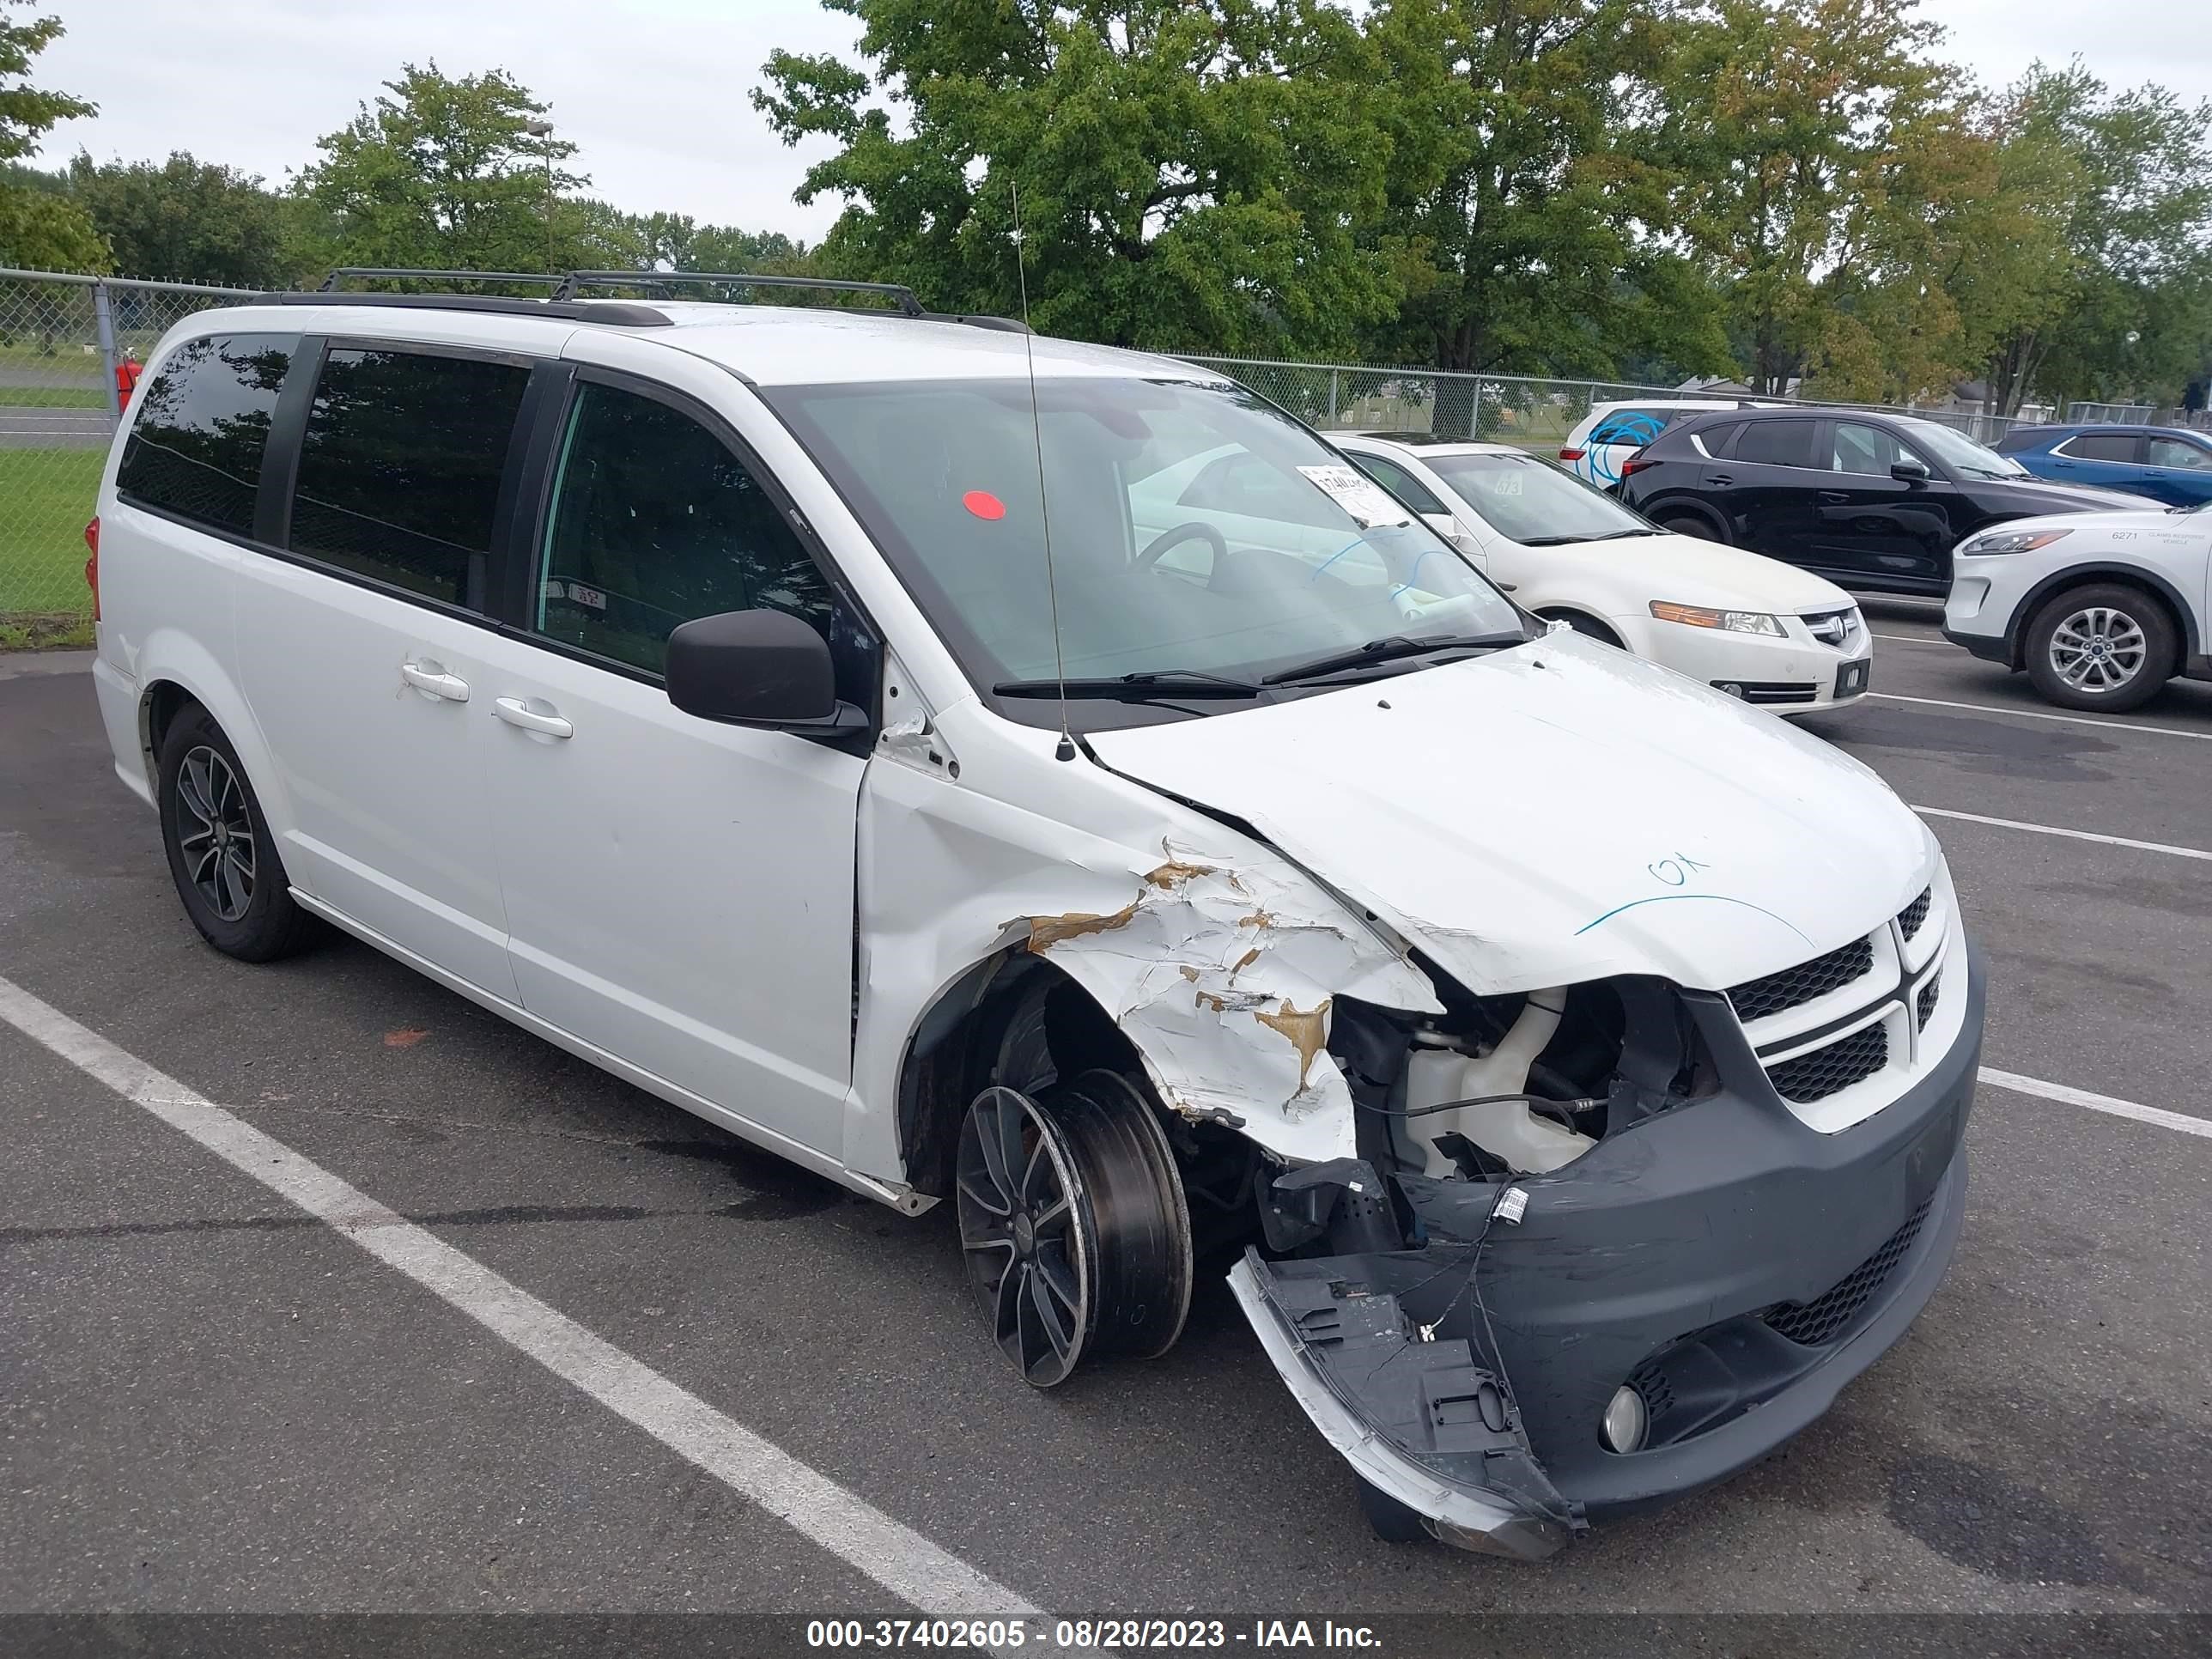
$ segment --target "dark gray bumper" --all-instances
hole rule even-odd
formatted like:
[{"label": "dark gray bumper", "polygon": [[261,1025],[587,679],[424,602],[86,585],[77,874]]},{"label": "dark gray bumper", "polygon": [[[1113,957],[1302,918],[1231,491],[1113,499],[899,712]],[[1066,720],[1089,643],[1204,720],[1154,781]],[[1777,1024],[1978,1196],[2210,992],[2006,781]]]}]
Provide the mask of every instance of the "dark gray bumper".
[{"label": "dark gray bumper", "polygon": [[[1735,1022],[1718,998],[1689,997],[1721,1074],[1720,1093],[1632,1127],[1554,1174],[1518,1180],[1528,1200],[1520,1223],[1482,1226],[1501,1189],[1479,1182],[1401,1180],[1428,1243],[1423,1250],[1268,1261],[1248,1253],[1231,1285],[1294,1395],[1363,1476],[1428,1517],[1450,1541],[1524,1557],[1550,1553],[1592,1518],[1654,1506],[1721,1480],[1763,1458],[1826,1410],[1841,1389],[1895,1343],[1934,1291],[1955,1249],[1966,1183],[1960,1145],[1977,1074],[1984,994],[1984,960],[1970,946],[1967,1002],[1960,1038],[1905,1096],[1867,1121],[1830,1136],[1807,1128],[1776,1096]],[[1645,1450],[1617,1455],[1599,1437],[1604,1407],[1623,1385],[1644,1395],[1652,1427]],[[1504,1382],[1502,1419],[1480,1384]],[[1365,1344],[1352,1363],[1346,1334]]]}]

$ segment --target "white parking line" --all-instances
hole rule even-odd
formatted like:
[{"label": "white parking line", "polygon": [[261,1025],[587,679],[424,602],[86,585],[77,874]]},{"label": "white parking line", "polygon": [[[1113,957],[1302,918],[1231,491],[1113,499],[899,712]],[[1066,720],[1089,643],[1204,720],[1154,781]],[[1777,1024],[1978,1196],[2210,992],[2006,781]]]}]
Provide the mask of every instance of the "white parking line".
[{"label": "white parking line", "polygon": [[1911,809],[1925,816],[1943,817],[2202,860],[2212,861],[2212,851],[2006,819],[1952,810],[1916,805]]},{"label": "white parking line", "polygon": [[2212,1121],[2137,1103],[1984,1066],[1978,1072],[1980,1082],[2015,1092],[2041,1097],[2180,1131],[2198,1137],[2212,1139]]},{"label": "white parking line", "polygon": [[150,1066],[6,979],[0,977],[0,1018],[322,1222],[904,1601],[933,1616],[1044,1616],[1019,1596],[470,1257],[182,1084]]},{"label": "white parking line", "polygon": [[2190,732],[2088,717],[1869,691],[1869,698],[2059,722],[2190,739],[2212,741],[2212,732]]},{"label": "white parking line", "polygon": [[1897,641],[1949,647],[1949,642],[1937,636],[1922,635],[1899,635],[1881,633],[1872,634],[1874,638]]}]

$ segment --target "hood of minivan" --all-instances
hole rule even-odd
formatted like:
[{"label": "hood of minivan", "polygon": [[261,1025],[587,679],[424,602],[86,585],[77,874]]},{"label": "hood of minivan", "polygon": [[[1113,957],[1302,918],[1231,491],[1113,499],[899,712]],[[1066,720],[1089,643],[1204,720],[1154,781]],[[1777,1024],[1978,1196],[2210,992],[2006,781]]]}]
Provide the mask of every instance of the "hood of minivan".
[{"label": "hood of minivan", "polygon": [[1807,960],[1876,928],[1929,884],[1938,860],[1934,837],[1874,773],[1830,745],[1679,675],[1563,631],[1488,657],[1362,684],[1300,701],[1161,726],[1093,733],[1088,740],[1099,758],[1124,775],[1245,822],[1308,871],[1398,931],[1471,991],[1484,995],[1636,972],[1715,990]]}]

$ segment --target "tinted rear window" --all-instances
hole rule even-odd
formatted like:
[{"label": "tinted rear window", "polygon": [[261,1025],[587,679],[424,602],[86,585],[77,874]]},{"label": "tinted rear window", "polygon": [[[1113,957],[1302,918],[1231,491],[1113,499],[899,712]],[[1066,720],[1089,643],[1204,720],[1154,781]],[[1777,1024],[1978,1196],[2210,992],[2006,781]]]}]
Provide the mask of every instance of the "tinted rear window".
[{"label": "tinted rear window", "polygon": [[175,349],[139,394],[137,413],[117,477],[118,492],[137,504],[159,508],[196,523],[246,536],[253,532],[258,488],[270,425],[297,337],[242,334],[191,339]]},{"label": "tinted rear window", "polygon": [[1733,458],[1741,463],[1809,468],[1814,460],[1814,420],[1793,418],[1747,422],[1735,445]]},{"label": "tinted rear window", "polygon": [[303,439],[289,534],[293,550],[426,596],[455,603],[472,603],[481,588],[471,578],[490,549],[501,478],[529,371],[518,365],[415,352],[343,349],[330,351],[321,371]]}]

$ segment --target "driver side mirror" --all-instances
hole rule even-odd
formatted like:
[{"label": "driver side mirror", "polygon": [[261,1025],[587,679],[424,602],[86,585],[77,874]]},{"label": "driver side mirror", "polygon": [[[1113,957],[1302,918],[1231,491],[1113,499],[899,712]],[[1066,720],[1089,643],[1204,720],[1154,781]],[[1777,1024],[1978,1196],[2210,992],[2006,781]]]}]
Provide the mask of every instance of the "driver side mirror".
[{"label": "driver side mirror", "polygon": [[708,616],[681,624],[668,638],[665,666],[666,692],[672,704],[685,713],[717,722],[809,734],[829,734],[858,728],[866,715],[836,698],[834,666],[827,643],[811,626],[784,611],[755,609]]},{"label": "driver side mirror", "polygon": [[1893,479],[1911,483],[1929,482],[1931,477],[1929,468],[1923,463],[1916,459],[1899,459],[1893,464],[1890,472]]}]

